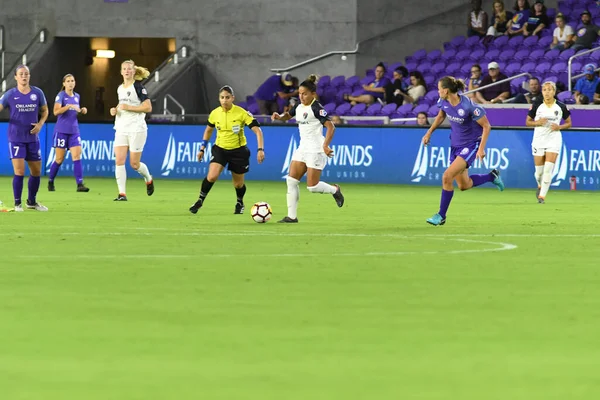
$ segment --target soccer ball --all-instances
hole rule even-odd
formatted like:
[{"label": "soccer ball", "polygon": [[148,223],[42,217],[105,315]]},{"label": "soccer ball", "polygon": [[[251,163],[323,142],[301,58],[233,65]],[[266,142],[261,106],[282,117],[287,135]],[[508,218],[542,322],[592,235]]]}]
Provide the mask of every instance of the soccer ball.
[{"label": "soccer ball", "polygon": [[265,223],[270,220],[272,216],[272,212],[271,208],[269,204],[265,202],[257,202],[252,206],[251,211],[251,215],[253,220],[258,223]]}]

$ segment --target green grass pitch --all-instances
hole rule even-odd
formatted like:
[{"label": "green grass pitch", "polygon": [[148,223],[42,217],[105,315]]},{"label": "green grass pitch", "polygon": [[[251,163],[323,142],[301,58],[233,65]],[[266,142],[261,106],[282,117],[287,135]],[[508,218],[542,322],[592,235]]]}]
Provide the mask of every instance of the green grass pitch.
[{"label": "green grass pitch", "polygon": [[[440,188],[381,185],[342,185],[347,204],[339,210],[330,195],[310,194],[302,183],[298,225],[275,224],[286,213],[285,183],[248,182],[245,215],[232,215],[236,196],[229,180],[218,181],[200,212],[192,216],[187,210],[197,197],[200,181],[156,181],[156,195],[147,198],[143,181],[136,176],[128,179],[128,202],[112,202],[117,192],[113,179],[87,179],[91,193],[76,193],[72,177],[58,178],[55,193],[47,192],[44,178],[38,200],[50,208],[49,212],[0,213],[0,399],[12,400],[295,399],[451,399],[472,400],[594,399],[600,392],[600,234],[598,230],[598,193],[550,191],[545,205],[537,204],[533,190],[498,190],[491,185],[455,194],[445,227],[432,227],[424,221],[438,210]],[[248,212],[255,201],[268,201],[275,215],[268,224],[254,224]],[[1,178],[0,199],[10,206],[12,197],[11,178]]]}]

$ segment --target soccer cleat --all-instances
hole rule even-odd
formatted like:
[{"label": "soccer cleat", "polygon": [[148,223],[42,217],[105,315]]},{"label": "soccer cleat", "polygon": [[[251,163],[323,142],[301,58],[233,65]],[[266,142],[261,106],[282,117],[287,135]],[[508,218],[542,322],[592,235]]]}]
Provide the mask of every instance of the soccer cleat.
[{"label": "soccer cleat", "polygon": [[24,210],[21,203],[17,204],[15,204],[14,209],[15,212],[23,212]]},{"label": "soccer cleat", "polygon": [[245,207],[243,203],[238,203],[240,202],[236,203],[234,211],[234,214],[243,214],[245,209]]},{"label": "soccer cleat", "polygon": [[298,223],[298,219],[296,218],[293,219],[287,216],[282,219],[283,220],[278,221],[278,223]]},{"label": "soccer cleat", "polygon": [[151,181],[146,183],[147,187],[147,195],[151,197],[154,192],[154,184],[152,179]]},{"label": "soccer cleat", "polygon": [[334,185],[337,187],[337,191],[333,194],[333,196],[338,206],[338,207],[342,207],[344,203],[344,197],[341,191],[341,189],[339,185]]},{"label": "soccer cleat", "polygon": [[114,201],[128,201],[126,195],[121,193],[121,194],[118,195],[117,198],[114,199]]},{"label": "soccer cleat", "polygon": [[538,199],[541,191],[541,187],[538,187],[536,193],[536,199]]},{"label": "soccer cleat", "polygon": [[33,203],[28,200],[26,202],[26,208],[29,209],[33,209],[37,211],[45,212],[49,209],[45,206],[37,202]]},{"label": "soccer cleat", "polygon": [[83,184],[79,184],[78,183],[76,192],[89,192],[90,189],[88,188]]},{"label": "soccer cleat", "polygon": [[500,171],[497,169],[495,169],[491,171],[491,173],[494,178],[492,183],[497,186],[500,191],[503,191],[505,187],[505,186],[501,177],[500,176]]},{"label": "soccer cleat", "polygon": [[48,191],[53,192],[55,191],[55,186],[53,181],[48,181]]},{"label": "soccer cleat", "polygon": [[437,226],[444,225],[446,221],[446,218],[444,218],[438,213],[437,213],[425,221],[432,225]]},{"label": "soccer cleat", "polygon": [[203,200],[202,199],[198,199],[189,209],[189,210],[192,214],[196,214],[203,204]]},{"label": "soccer cleat", "polygon": [[545,199],[542,197],[538,197],[538,203],[541,204],[545,204]]}]

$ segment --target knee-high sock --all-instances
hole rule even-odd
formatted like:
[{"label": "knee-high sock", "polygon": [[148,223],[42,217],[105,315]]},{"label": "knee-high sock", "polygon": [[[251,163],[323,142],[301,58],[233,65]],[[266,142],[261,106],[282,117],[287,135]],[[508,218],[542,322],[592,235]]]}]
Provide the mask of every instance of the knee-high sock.
[{"label": "knee-high sock", "polygon": [[119,193],[120,194],[126,194],[126,184],[127,176],[126,169],[125,165],[117,165],[115,169],[115,175],[118,187]]},{"label": "knee-high sock", "polygon": [[545,162],[542,178],[542,181],[540,193],[539,197],[545,198],[549,190],[552,178],[552,174],[554,167],[555,164],[551,162]]},{"label": "knee-high sock", "polygon": [[58,173],[61,166],[61,164],[60,164],[55,161],[54,161],[51,166],[51,167],[48,180],[51,182],[53,182]]},{"label": "knee-high sock", "polygon": [[201,189],[199,197],[203,202],[205,198],[206,198],[211,189],[214,184],[214,182],[209,182],[206,177],[202,182]]},{"label": "knee-high sock", "polygon": [[22,202],[22,195],[24,180],[24,176],[22,176],[14,175],[13,180],[13,187],[14,201],[15,205],[23,203]]},{"label": "knee-high sock", "polygon": [[442,189],[442,194],[441,196],[439,214],[444,218],[446,218],[446,214],[453,196],[454,192],[453,190],[449,191]]},{"label": "knee-high sock", "polygon": [[243,199],[246,192],[246,185],[244,184],[243,186],[239,188],[235,188],[236,192],[237,200],[238,203],[243,204]]},{"label": "knee-high sock", "polygon": [[141,175],[143,176],[146,182],[148,182],[152,181],[152,177],[150,174],[149,170],[146,165],[146,164],[140,162],[140,166],[139,167],[136,171]]},{"label": "knee-high sock", "polygon": [[337,190],[337,187],[331,185],[321,181],[316,185],[314,186],[307,187],[308,190],[313,193],[330,194],[335,194]]},{"label": "knee-high sock", "polygon": [[468,176],[472,179],[473,183],[473,187],[479,186],[486,183],[491,182],[492,182],[494,178],[493,177],[491,173],[487,173],[489,174],[476,174]]},{"label": "knee-high sock", "polygon": [[293,219],[297,218],[297,211],[299,199],[299,180],[293,178],[289,176],[286,177],[287,189],[287,205],[288,211],[287,216]]},{"label": "knee-high sock", "polygon": [[28,180],[28,200],[30,204],[34,204],[36,203],[36,199],[37,193],[39,189],[41,180],[40,176],[30,176]]},{"label": "knee-high sock", "polygon": [[536,164],[535,169],[535,171],[534,176],[536,180],[539,189],[540,187],[541,189],[542,181],[542,177],[544,170],[544,166],[537,166]]},{"label": "knee-high sock", "polygon": [[82,167],[81,160],[77,160],[73,161],[74,170],[74,174],[76,181],[78,185],[83,183],[83,172]]}]

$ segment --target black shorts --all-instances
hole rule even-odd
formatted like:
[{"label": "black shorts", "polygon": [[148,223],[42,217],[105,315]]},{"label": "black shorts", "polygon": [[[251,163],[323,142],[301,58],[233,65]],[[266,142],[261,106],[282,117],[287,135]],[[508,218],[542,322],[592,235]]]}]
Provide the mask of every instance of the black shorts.
[{"label": "black shorts", "polygon": [[244,174],[249,172],[250,158],[251,153],[247,146],[243,146],[235,149],[227,150],[213,144],[212,149],[212,156],[210,162],[213,163],[217,163],[223,166],[227,166],[229,171],[238,174]]}]

